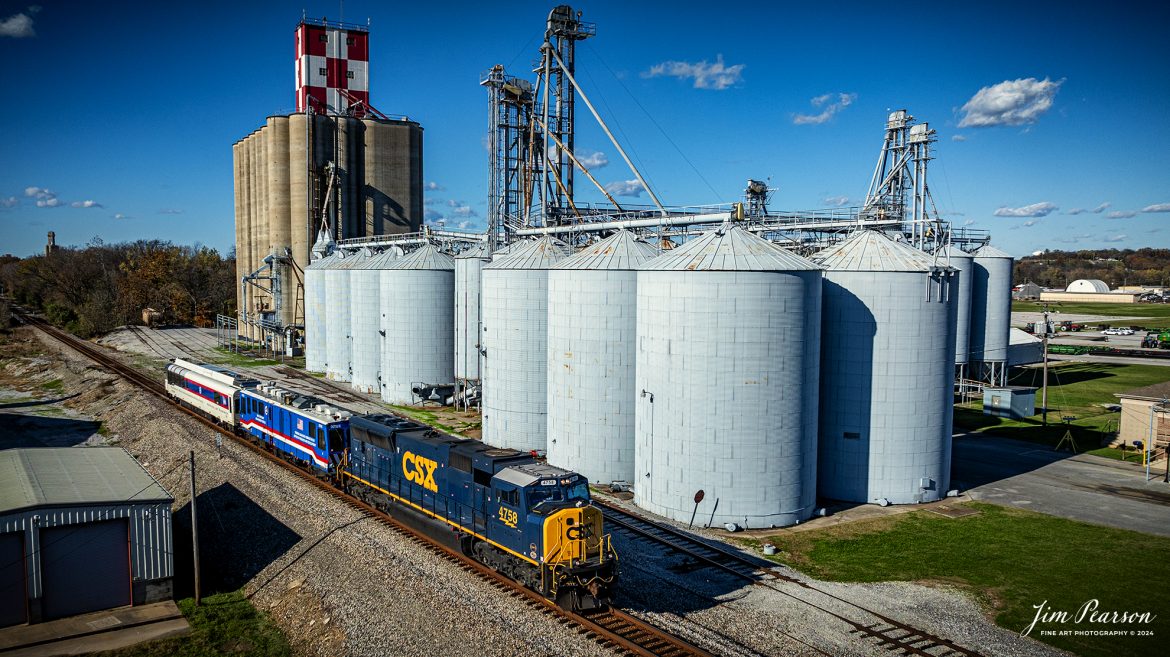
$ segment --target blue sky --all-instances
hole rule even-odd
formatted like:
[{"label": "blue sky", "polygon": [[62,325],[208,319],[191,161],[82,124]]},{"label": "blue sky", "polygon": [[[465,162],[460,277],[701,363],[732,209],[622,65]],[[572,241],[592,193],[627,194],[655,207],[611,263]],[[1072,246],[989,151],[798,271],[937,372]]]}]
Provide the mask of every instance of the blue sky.
[{"label": "blue sky", "polygon": [[[984,2],[910,6],[900,12],[888,2],[761,3],[757,6],[710,3],[589,1],[573,5],[597,26],[597,36],[578,45],[578,78],[667,206],[738,201],[747,178],[771,178],[774,209],[810,209],[857,203],[863,198],[880,148],[887,110],[904,108],[939,132],[929,183],[940,210],[953,224],[992,231],[994,243],[1018,256],[1040,249],[1170,247],[1170,100],[1170,9],[1163,3]],[[48,229],[64,244],[156,238],[228,249],[233,239],[231,144],[262,124],[265,116],[293,109],[293,30],[304,8],[314,17],[339,18],[338,3],[73,3],[0,1],[0,90],[11,112],[0,142],[0,252],[26,255],[41,250]],[[370,102],[385,113],[407,115],[423,125],[429,215],[450,225],[482,226],[487,185],[486,100],[478,76],[497,62],[522,76],[536,57],[550,3],[397,3],[348,1],[341,19],[371,24]],[[593,171],[602,182],[619,186],[634,178],[579,104],[578,153],[610,163]],[[602,200],[578,182],[579,199]],[[646,194],[618,200],[648,203]]]}]

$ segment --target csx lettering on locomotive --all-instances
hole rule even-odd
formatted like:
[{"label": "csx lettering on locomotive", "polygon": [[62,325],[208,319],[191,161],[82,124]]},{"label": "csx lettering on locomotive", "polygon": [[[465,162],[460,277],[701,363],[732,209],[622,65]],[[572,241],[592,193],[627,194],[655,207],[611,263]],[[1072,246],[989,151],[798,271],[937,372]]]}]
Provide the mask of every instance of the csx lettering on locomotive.
[{"label": "csx lettering on locomotive", "polygon": [[434,477],[434,472],[438,465],[436,461],[407,451],[403,456],[402,469],[406,479],[415,483],[432,492],[438,492],[438,487]]}]

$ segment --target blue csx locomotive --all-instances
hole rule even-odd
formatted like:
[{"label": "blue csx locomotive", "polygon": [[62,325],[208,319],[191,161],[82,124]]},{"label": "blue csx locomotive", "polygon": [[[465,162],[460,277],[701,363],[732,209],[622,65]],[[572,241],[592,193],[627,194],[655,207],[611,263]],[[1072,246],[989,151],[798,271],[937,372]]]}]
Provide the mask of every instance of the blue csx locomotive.
[{"label": "blue csx locomotive", "polygon": [[167,367],[167,391],[174,397],[310,469],[420,531],[572,609],[589,609],[609,604],[617,576],[617,558],[603,529],[602,512],[592,504],[585,477],[541,462],[529,454],[443,434],[420,424],[392,415],[352,415],[318,399],[270,384],[264,384],[219,367],[177,360]]}]

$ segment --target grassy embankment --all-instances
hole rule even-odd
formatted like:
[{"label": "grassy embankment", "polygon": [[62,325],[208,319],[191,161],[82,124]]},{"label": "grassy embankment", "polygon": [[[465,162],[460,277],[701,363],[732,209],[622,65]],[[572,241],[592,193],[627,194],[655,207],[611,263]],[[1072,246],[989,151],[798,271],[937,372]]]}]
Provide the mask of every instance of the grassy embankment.
[{"label": "grassy embankment", "polygon": [[[1050,310],[1057,312],[1050,318],[1054,321],[1063,321],[1061,315],[1081,314],[1112,317],[1139,318],[1113,321],[1107,320],[1089,323],[1094,326],[1098,323],[1121,327],[1134,325],[1149,329],[1163,329],[1170,328],[1170,304],[1126,304],[1046,302]],[[1033,301],[1013,301],[1012,312],[1040,312],[1046,303]]]},{"label": "grassy embankment", "polygon": [[204,657],[228,655],[267,657],[282,657],[291,655],[292,651],[283,635],[267,616],[256,609],[239,591],[205,597],[200,607],[195,607],[193,598],[182,599],[177,603],[191,625],[191,631],[188,635],[158,640],[119,650],[99,653],[101,657]]},{"label": "grassy embankment", "polygon": [[[1120,414],[1106,409],[1100,404],[1119,404],[1116,393],[1170,380],[1170,366],[1096,363],[1058,361],[1049,363],[1048,426],[1044,427],[1039,413],[1031,417],[1018,420],[983,415],[981,400],[955,406],[955,427],[963,429],[987,433],[1054,446],[1070,427],[1081,450],[1097,450],[1105,438],[1110,438],[1117,431]],[[1008,385],[1040,388],[1043,376],[1041,368],[1013,368]],[[1119,453],[1105,449],[1098,455],[1118,459]],[[1064,416],[1076,417],[1067,428],[1061,420]],[[1038,389],[1036,397],[1036,410],[1041,408],[1041,394]]]},{"label": "grassy embankment", "polygon": [[[953,585],[972,594],[998,625],[1017,633],[1027,627],[1035,616],[1034,606],[1046,602],[1053,609],[1074,612],[1087,600],[1099,599],[1101,611],[1147,611],[1158,616],[1152,625],[1117,626],[1112,629],[1153,629],[1155,637],[1080,637],[1040,636],[1038,624],[1031,637],[1087,657],[1116,657],[1159,654],[1170,628],[1170,571],[1162,566],[1170,552],[1170,539],[1135,532],[1092,525],[1023,510],[973,502],[965,504],[979,513],[952,519],[923,510],[823,529],[786,532],[767,539],[782,550],[776,559],[820,579],[854,582],[913,581]],[[1048,628],[1054,629],[1111,629],[1096,623]]]}]

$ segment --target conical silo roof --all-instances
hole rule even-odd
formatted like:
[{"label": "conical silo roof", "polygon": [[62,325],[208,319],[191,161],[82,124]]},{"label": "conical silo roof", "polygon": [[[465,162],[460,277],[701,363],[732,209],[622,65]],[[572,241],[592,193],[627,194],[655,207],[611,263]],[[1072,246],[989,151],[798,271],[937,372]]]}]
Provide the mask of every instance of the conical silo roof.
[{"label": "conical silo roof", "polygon": [[324,257],[315,260],[304,268],[307,270],[322,270],[331,268],[337,259],[336,254],[332,253]]},{"label": "conical silo roof", "polygon": [[981,258],[1009,258],[1013,259],[1015,257],[991,245],[985,245],[973,253],[974,257]]},{"label": "conical silo roof", "polygon": [[656,247],[638,239],[631,231],[621,230],[610,237],[588,246],[554,265],[552,269],[563,270],[635,270],[641,264],[658,256]]},{"label": "conical silo roof", "polygon": [[439,251],[435,246],[428,244],[419,249],[388,264],[384,269],[393,270],[401,269],[420,270],[454,270],[454,259],[450,256]]},{"label": "conical silo roof", "polygon": [[373,256],[371,251],[364,248],[346,256],[332,267],[334,269],[363,269]]},{"label": "conical silo roof", "polygon": [[638,270],[677,271],[779,271],[816,270],[823,269],[814,262],[778,247],[738,226],[713,230],[698,237],[639,266]]},{"label": "conical silo roof", "polygon": [[403,252],[400,246],[391,246],[371,258],[369,262],[365,264],[365,268],[372,269],[384,269],[388,268],[389,264],[397,260],[403,256]]},{"label": "conical silo roof", "polygon": [[972,258],[975,256],[953,245],[949,245],[940,248],[937,252],[941,257],[958,258]]},{"label": "conical silo roof", "polygon": [[511,245],[510,251],[505,255],[497,257],[493,262],[484,265],[484,269],[548,269],[567,256],[568,247],[564,243],[549,236],[525,243],[518,243]]},{"label": "conical silo roof", "polygon": [[473,258],[488,259],[493,254],[489,251],[487,242],[482,242],[470,248],[466,249],[455,256],[455,259],[467,259]]},{"label": "conical silo roof", "polygon": [[905,243],[896,241],[881,233],[871,230],[862,230],[855,233],[841,243],[827,248],[813,255],[812,259],[831,271],[850,271],[925,272],[942,266],[931,256]]}]

